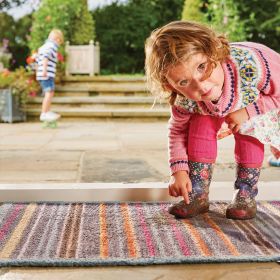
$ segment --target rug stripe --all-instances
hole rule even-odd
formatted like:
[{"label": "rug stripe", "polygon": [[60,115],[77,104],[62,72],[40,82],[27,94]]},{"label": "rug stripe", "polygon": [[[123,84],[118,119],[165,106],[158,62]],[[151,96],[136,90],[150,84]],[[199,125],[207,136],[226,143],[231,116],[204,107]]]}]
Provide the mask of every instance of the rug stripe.
[{"label": "rug stripe", "polygon": [[199,249],[201,253],[205,256],[211,256],[212,254],[209,249],[207,245],[203,239],[202,238],[200,234],[193,225],[191,221],[192,220],[186,219],[182,221],[183,222],[185,226],[190,232],[190,234],[193,238],[195,243]]},{"label": "rug stripe", "polygon": [[54,222],[52,230],[53,230],[54,234],[52,234],[51,235],[52,231],[50,231],[50,236],[48,237],[47,244],[44,254],[45,257],[58,258],[61,245],[62,241],[62,238],[65,226],[65,221],[66,221],[71,208],[71,204],[67,204],[63,205],[64,204],[58,206],[58,208],[54,218]]},{"label": "rug stripe", "polygon": [[8,259],[11,254],[16,247],[18,243],[19,242],[23,232],[32,217],[33,214],[36,209],[37,205],[35,204],[29,204],[26,208],[24,213],[20,221],[14,230],[11,236],[5,245],[5,247],[1,250],[0,254],[0,258],[3,259]]},{"label": "rug stripe", "polygon": [[74,211],[74,216],[72,224],[70,229],[69,240],[66,251],[66,258],[72,258],[75,256],[77,247],[77,242],[79,234],[80,228],[81,216],[83,204],[77,204]]},{"label": "rug stripe", "polygon": [[34,253],[34,257],[37,258],[44,256],[44,253],[47,252],[48,245],[49,241],[50,240],[52,235],[51,234],[52,231],[55,231],[55,226],[54,224],[56,220],[55,218],[57,217],[58,207],[57,205],[50,205],[48,208],[47,218],[45,221],[44,231],[43,232],[40,239],[37,250]]},{"label": "rug stripe", "polygon": [[[37,207],[38,213],[36,217],[34,222],[28,225],[32,227],[28,229],[28,233],[24,234],[27,237],[21,247],[21,249],[18,253],[18,257],[16,258],[22,258],[23,256],[30,257],[33,255],[38,245],[37,240],[39,236],[40,237],[42,233],[43,233],[41,229],[41,232],[37,231],[39,222],[44,214],[45,208],[46,208],[46,204],[45,204],[41,206],[43,207]],[[35,210],[34,213],[35,215]],[[26,229],[28,228],[27,226]]]},{"label": "rug stripe", "polygon": [[128,248],[129,257],[136,258],[140,257],[139,256],[139,251],[137,241],[135,237],[135,234],[134,229],[131,222],[131,217],[127,203],[121,203],[120,206],[122,215],[123,215],[124,226],[124,230],[126,235]]},{"label": "rug stripe", "polygon": [[168,224],[166,220],[167,216],[167,209],[166,204],[162,203],[158,207],[158,212],[160,213],[160,217],[164,226],[162,230],[162,235],[164,239],[166,247],[168,251],[168,255],[171,256],[178,257],[178,258],[182,256],[180,247],[178,243],[175,239],[171,230],[170,232],[169,222]]},{"label": "rug stripe", "polygon": [[138,203],[135,204],[138,215],[139,221],[140,219],[140,223],[142,230],[142,231],[144,235],[146,243],[146,246],[148,250],[149,254],[149,256],[155,256],[155,249],[153,245],[151,233],[148,228],[147,224],[144,218],[142,207],[142,204]]},{"label": "rug stripe", "polygon": [[218,225],[210,218],[208,214],[203,214],[203,217],[206,222],[212,227],[217,234],[224,243],[228,249],[231,253],[232,255],[237,256],[239,255],[239,253],[237,249],[232,243],[230,240],[224,233]]},{"label": "rug stripe", "polygon": [[175,221],[173,218],[172,219],[170,214],[166,213],[166,217],[167,219],[170,223],[175,240],[176,240],[180,247],[181,251],[182,252],[184,256],[189,256],[190,254],[189,248],[185,242],[181,232],[180,231],[177,226],[176,223],[181,222],[179,221]]},{"label": "rug stripe", "polygon": [[5,221],[4,225],[1,227],[0,232],[0,240],[1,242],[3,238],[7,238],[6,235],[11,233],[11,227],[17,218],[20,213],[20,210],[24,208],[25,207],[21,204],[17,205],[16,205],[12,211],[12,212],[8,218]]},{"label": "rug stripe", "polygon": [[80,238],[79,243],[76,254],[78,258],[99,258],[100,254],[100,233],[99,204],[95,203],[91,204],[84,204],[84,210],[82,214],[82,218],[80,228]]},{"label": "rug stripe", "polygon": [[123,231],[123,222],[120,209],[119,204],[113,203],[109,205],[107,205],[106,215],[107,233],[108,239],[110,239],[108,250],[108,255],[112,258],[124,258],[128,256],[127,251],[127,241]]},{"label": "rug stripe", "polygon": [[272,205],[272,204],[265,203],[261,203],[261,205],[265,207],[271,211],[272,213],[278,215],[276,216],[280,216],[280,211],[277,207],[273,206]]},{"label": "rug stripe", "polygon": [[162,240],[162,236],[159,232],[158,225],[156,217],[157,214],[160,214],[157,212],[155,212],[155,206],[156,205],[152,204],[148,206],[150,207],[142,207],[143,211],[146,221],[151,221],[153,222],[149,222],[149,228],[151,233],[154,246],[155,250],[155,256],[166,256],[166,252],[163,241]]},{"label": "rug stripe", "polygon": [[70,208],[66,217],[65,217],[63,230],[60,237],[61,240],[60,245],[58,248],[57,256],[60,258],[65,258],[66,256],[67,250],[67,246],[69,241],[69,237],[71,232],[71,227],[74,218],[76,205],[74,204],[69,204]]},{"label": "rug stripe", "polygon": [[256,238],[250,230],[246,230],[248,229],[244,226],[244,221],[239,222],[241,221],[236,220],[235,223],[243,232],[243,233],[247,235],[250,241],[257,246],[262,253],[267,255],[269,252],[266,248],[262,246],[261,242]]},{"label": "rug stripe", "polygon": [[15,204],[7,203],[8,204],[3,204],[1,205],[0,203],[0,229],[2,228],[3,224],[7,219],[7,218],[10,214],[19,204]]},{"label": "rug stripe", "polygon": [[107,232],[106,215],[106,206],[103,202],[101,205],[100,203],[100,212],[99,216],[100,222],[100,257],[103,259],[108,258],[109,254],[109,248]]},{"label": "rug stripe", "polygon": [[[265,210],[265,207],[261,206],[263,205],[258,205],[258,210],[259,208],[258,214],[259,218],[258,221],[262,223],[265,227],[267,232],[272,232],[274,236],[272,236],[272,240],[275,238],[280,239],[280,232],[276,230],[280,227],[280,219],[276,220],[272,214],[269,210]],[[264,211],[259,211],[262,210]],[[265,211],[267,212],[264,212]],[[280,247],[280,244],[279,245]]]},{"label": "rug stripe", "polygon": [[[251,240],[247,233],[248,232],[245,232],[236,225],[235,220],[230,219],[226,219],[225,214],[226,208],[228,204],[224,203],[216,202],[211,205],[212,211],[218,212],[222,215],[219,219],[216,217],[217,222],[218,222],[223,225],[223,229],[225,233],[235,241],[237,249],[240,253],[241,254],[263,254],[262,250],[254,243]],[[224,225],[228,225],[229,229],[225,230],[228,228]],[[246,246],[243,245],[246,244]]]},{"label": "rug stripe", "polygon": [[270,219],[272,223],[276,223],[279,227],[280,225],[280,219],[276,219],[275,217],[275,213],[268,207],[267,206],[269,205],[265,205],[269,203],[260,203],[258,206],[259,209],[262,209],[264,214]]},{"label": "rug stripe", "polygon": [[[280,231],[276,230],[280,227],[280,221],[274,220],[273,219],[271,214],[269,210],[266,210],[264,213],[264,207],[263,207],[259,204],[258,206],[258,210],[256,218],[256,223],[258,224],[259,222],[262,226],[260,227],[261,229],[264,233],[268,240],[280,240]],[[280,248],[280,243],[274,243],[276,244],[272,246],[277,246],[275,247]]]},{"label": "rug stripe", "polygon": [[262,235],[257,228],[253,225],[251,221],[245,221],[243,225],[248,231],[252,232],[253,235],[259,240],[260,244],[265,245],[263,246],[267,247],[270,252],[274,252],[274,246],[267,240],[263,237],[263,233]]}]

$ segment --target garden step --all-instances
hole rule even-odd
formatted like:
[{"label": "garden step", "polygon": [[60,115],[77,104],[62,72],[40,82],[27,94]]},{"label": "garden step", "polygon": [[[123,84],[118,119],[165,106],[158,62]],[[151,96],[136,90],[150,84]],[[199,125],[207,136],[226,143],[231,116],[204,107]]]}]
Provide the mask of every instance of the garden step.
[{"label": "garden step", "polygon": [[75,91],[82,92],[97,92],[95,93],[104,92],[148,92],[147,89],[146,84],[143,82],[132,83],[130,82],[120,82],[116,83],[110,82],[97,82],[99,83],[91,82],[82,82],[76,83],[72,82],[68,82],[64,84],[58,84],[56,87],[56,91],[61,92],[77,92]]},{"label": "garden step", "polygon": [[[96,109],[80,108],[61,108],[56,108],[57,113],[61,114],[62,119],[72,118],[77,119],[83,120],[81,119],[87,120],[91,118],[125,118],[123,119],[138,118],[142,119],[151,118],[162,118],[166,119],[170,116],[170,112],[168,108],[147,109],[137,108],[113,109],[109,110],[109,109],[100,109],[94,108]],[[40,108],[35,109],[29,108],[27,110],[27,115],[28,119],[39,118]]]},{"label": "garden step", "polygon": [[[150,96],[143,97],[131,96],[106,96],[84,97],[80,97],[74,96],[76,97],[54,97],[52,103],[53,108],[58,107],[76,107],[105,108],[113,108],[120,107],[124,108],[127,107],[150,108],[152,107],[154,102],[154,98]],[[35,108],[41,106],[43,97],[37,97],[29,99],[28,104],[28,108]],[[168,103],[164,102],[160,104],[155,104],[155,107],[166,107]]]},{"label": "garden step", "polygon": [[56,88],[55,95],[55,96],[60,97],[86,97],[105,96],[145,96],[151,96],[151,94],[150,93],[145,91],[141,92],[129,91],[124,92],[104,91],[98,91],[100,92],[92,91],[94,92],[88,91],[73,91],[75,90],[69,91],[63,91],[65,90],[59,91]]},{"label": "garden step", "polygon": [[123,83],[123,82],[134,83],[145,82],[146,80],[145,76],[124,76],[126,75],[120,76],[90,76],[72,75],[68,75],[70,76],[65,76],[62,78],[62,82],[74,82],[78,83],[83,82],[93,82],[98,83],[96,82]]}]

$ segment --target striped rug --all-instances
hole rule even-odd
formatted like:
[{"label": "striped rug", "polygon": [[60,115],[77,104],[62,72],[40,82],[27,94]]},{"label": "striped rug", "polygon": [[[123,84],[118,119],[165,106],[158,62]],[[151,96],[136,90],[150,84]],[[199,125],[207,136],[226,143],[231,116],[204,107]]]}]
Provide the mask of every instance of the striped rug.
[{"label": "striped rug", "polygon": [[225,218],[226,202],[212,202],[210,208],[210,212],[192,219],[177,220],[167,212],[168,203],[72,203],[5,203],[0,206],[0,266],[86,266],[109,265],[137,265],[183,263],[188,263],[264,261],[275,261],[280,259],[280,202],[258,202],[258,213],[256,219],[248,221],[233,221]]}]

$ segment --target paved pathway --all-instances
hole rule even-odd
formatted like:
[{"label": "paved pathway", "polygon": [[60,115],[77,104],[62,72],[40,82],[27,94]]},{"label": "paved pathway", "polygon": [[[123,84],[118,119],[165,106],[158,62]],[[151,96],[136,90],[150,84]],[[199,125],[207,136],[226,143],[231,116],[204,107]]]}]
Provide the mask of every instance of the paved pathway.
[{"label": "paved pathway", "polygon": [[[168,181],[169,173],[167,162],[167,127],[166,122],[135,122],[100,121],[96,122],[61,122],[58,129],[42,129],[40,123],[0,124],[0,183],[55,182],[141,182],[158,181]],[[215,181],[233,181],[235,172],[233,151],[234,143],[232,136],[219,141],[219,153],[213,179]],[[280,181],[280,168],[268,167],[265,162],[262,172],[261,181]],[[267,148],[266,156],[270,154]]]}]

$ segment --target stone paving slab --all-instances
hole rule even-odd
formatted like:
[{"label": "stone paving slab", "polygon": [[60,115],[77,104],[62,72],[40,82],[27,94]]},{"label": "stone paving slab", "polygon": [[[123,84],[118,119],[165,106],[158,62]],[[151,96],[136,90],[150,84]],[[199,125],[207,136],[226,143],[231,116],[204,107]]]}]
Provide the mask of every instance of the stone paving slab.
[{"label": "stone paving slab", "polygon": [[[60,122],[58,129],[43,129],[40,123],[30,123],[0,124],[0,182],[53,182],[57,181],[74,182],[86,182],[107,181],[122,182],[127,179],[134,182],[155,181],[169,181],[169,170],[167,162],[167,123],[162,121],[150,122],[136,121],[97,121],[95,122]],[[234,181],[235,173],[234,154],[234,137],[228,137],[218,142],[218,156],[213,178],[214,181]],[[262,181],[280,181],[280,168],[269,167],[265,161],[261,176]],[[138,172],[131,173],[133,161]],[[266,147],[266,158],[269,154],[269,149]],[[120,171],[116,170],[119,161]],[[108,165],[108,161],[115,164]],[[107,170],[105,164],[107,159]]]}]

